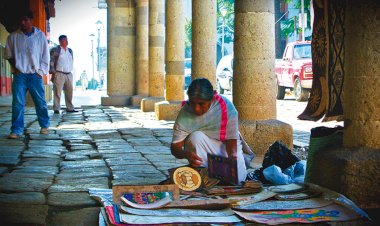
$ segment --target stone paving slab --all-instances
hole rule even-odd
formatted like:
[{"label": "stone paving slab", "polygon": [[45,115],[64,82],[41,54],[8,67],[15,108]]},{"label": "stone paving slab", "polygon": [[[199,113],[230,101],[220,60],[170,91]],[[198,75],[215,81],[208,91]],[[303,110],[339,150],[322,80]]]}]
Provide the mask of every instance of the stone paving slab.
[{"label": "stone paving slab", "polygon": [[65,147],[63,146],[47,146],[36,145],[32,146],[29,146],[26,150],[25,152],[35,152],[44,153],[59,154],[64,151],[67,151]]},{"label": "stone paving slab", "polygon": [[[23,172],[21,171],[15,170],[11,172],[12,176],[20,178],[29,178],[42,179],[46,180],[53,181],[55,177],[55,174],[51,174],[42,172]],[[6,174],[4,176],[8,175],[10,174]]]},{"label": "stone paving slab", "polygon": [[131,178],[127,180],[113,180],[112,182],[112,186],[118,186],[123,185],[127,186],[140,185],[155,185],[159,184],[159,183],[164,180],[160,180],[160,178]]},{"label": "stone paving slab", "polygon": [[135,128],[131,127],[132,128],[126,128],[118,129],[122,135],[129,135],[145,137],[146,136],[152,135],[153,133],[152,131],[146,128],[141,128],[141,126],[137,124],[134,124]]},{"label": "stone paving slab", "polygon": [[0,175],[2,176],[4,174],[9,172],[9,171],[8,167],[0,167]]},{"label": "stone paving slab", "polygon": [[112,149],[104,148],[106,149],[99,149],[98,147],[98,152],[101,154],[112,154],[117,153],[122,154],[135,153],[139,153],[138,151],[131,147],[132,148],[128,148]]},{"label": "stone paving slab", "polygon": [[170,146],[172,142],[172,137],[157,137],[158,140],[163,144],[168,147],[170,147]]},{"label": "stone paving slab", "polygon": [[93,149],[82,149],[70,150],[69,152],[65,153],[64,157],[65,156],[70,155],[86,155],[88,156],[95,153],[99,153],[98,152],[96,149],[92,148]]},{"label": "stone paving slab", "polygon": [[125,180],[131,177],[141,178],[145,178],[149,180],[152,178],[158,178],[162,180],[166,179],[166,177],[165,175],[161,173],[157,173],[147,174],[139,172],[140,173],[135,172],[131,173],[125,173],[120,171],[117,171],[113,172],[113,179],[116,180]]},{"label": "stone paving slab", "polygon": [[158,146],[163,144],[157,140],[147,140],[143,141],[145,140],[137,141],[139,140],[136,140],[132,141],[127,141],[133,146]]},{"label": "stone paving slab", "polygon": [[59,140],[60,138],[61,137],[57,134],[29,134],[29,138],[32,140]]},{"label": "stone paving slab", "polygon": [[45,173],[49,174],[54,175],[59,172],[58,167],[52,166],[35,166],[31,165],[27,166],[24,165],[20,166],[14,167],[15,171],[22,172],[32,173],[36,172],[41,173]]},{"label": "stone paving slab", "polygon": [[151,154],[144,154],[144,157],[148,159],[153,162],[168,162],[181,161],[181,160],[176,158],[172,155],[168,153],[164,154],[159,154],[153,153]]},{"label": "stone paving slab", "polygon": [[15,146],[22,146],[22,147],[24,146],[24,142],[23,141],[24,137],[22,136],[21,135],[20,139],[14,139],[12,140],[8,139],[8,135],[9,131],[7,134],[2,134],[2,136],[0,138],[0,146],[4,147]]},{"label": "stone paving slab", "polygon": [[61,162],[60,167],[61,169],[72,168],[76,168],[93,167],[100,167],[105,166],[105,164],[104,160],[86,160],[82,161],[65,161]]},{"label": "stone paving slab", "polygon": [[86,155],[72,154],[68,154],[70,155],[65,155],[64,158],[65,161],[77,161],[90,160],[90,157]]},{"label": "stone paving slab", "polygon": [[144,154],[169,154],[171,153],[170,148],[167,147],[162,145],[158,145],[160,146],[135,146],[134,148],[135,150],[140,152]]},{"label": "stone paving slab", "polygon": [[40,204],[27,204],[27,205],[23,203],[19,204],[0,204],[0,217],[2,225],[46,225],[46,220],[48,213],[49,206],[44,204],[38,205]]},{"label": "stone paving slab", "polygon": [[58,165],[61,160],[60,158],[51,158],[47,159],[43,158],[29,158],[27,159],[23,159],[22,165],[25,166],[31,165],[42,166],[58,166]]},{"label": "stone paving slab", "polygon": [[21,156],[24,158],[51,158],[49,159],[53,158],[57,158],[58,159],[60,155],[58,154],[41,153],[26,152]]},{"label": "stone paving slab", "polygon": [[103,177],[107,177],[107,179],[110,175],[111,174],[107,171],[98,172],[100,171],[96,172],[79,172],[81,173],[75,172],[63,172],[57,175],[55,179],[58,180],[70,179],[85,178]]},{"label": "stone paving slab", "polygon": [[44,156],[45,155],[53,158],[59,156],[66,151],[58,150],[43,150],[35,149],[31,149],[23,152],[22,156],[26,158],[40,157],[43,158]]},{"label": "stone paving slab", "polygon": [[39,192],[24,192],[22,193],[16,193],[10,194],[0,193],[0,204],[22,204],[26,205],[35,204],[45,204],[46,201],[45,196],[43,193]]},{"label": "stone paving slab", "polygon": [[32,146],[61,146],[63,145],[63,141],[59,140],[30,140],[28,145],[29,147]]},{"label": "stone paving slab", "polygon": [[60,172],[60,174],[69,173],[76,173],[80,175],[81,173],[85,173],[92,172],[97,173],[101,172],[101,173],[105,172],[109,172],[109,168],[106,166],[100,166],[102,167],[96,166],[98,167],[94,167],[76,168],[72,168],[62,169]]},{"label": "stone paving slab", "polygon": [[90,143],[92,140],[92,138],[88,135],[60,135],[60,138],[65,141],[81,141]]},{"label": "stone paving slab", "polygon": [[22,151],[22,149],[11,150],[13,149],[9,147],[7,149],[1,150],[0,151],[0,159],[1,157],[5,158],[9,157],[10,158],[16,158],[20,157],[20,155]]},{"label": "stone paving slab", "polygon": [[63,211],[62,212],[61,207],[57,207],[57,210],[51,209],[52,214],[48,216],[47,223],[47,225],[62,226],[83,226],[98,225],[99,223],[99,217],[100,207],[92,207],[77,209],[67,211]]},{"label": "stone paving slab", "polygon": [[88,206],[86,207],[93,206],[99,206],[99,203],[95,200],[89,196],[88,192],[72,192],[68,193],[51,193],[47,195],[47,204],[48,204],[52,206],[73,207],[79,207]]},{"label": "stone paving slab", "polygon": [[67,179],[60,179],[56,181],[53,185],[49,187],[48,192],[48,193],[65,192],[87,192],[89,188],[109,188],[109,183],[108,178],[104,177],[94,177],[96,178],[90,177],[92,178],[80,178],[73,180],[71,178]]},{"label": "stone paving slab", "polygon": [[0,157],[0,165],[8,165],[13,166],[17,165],[20,161],[20,158],[16,157],[12,157],[7,156],[3,157]]},{"label": "stone paving slab", "polygon": [[136,167],[133,165],[128,165],[122,164],[120,165],[111,165],[110,168],[113,171],[125,171],[126,173],[129,172],[144,172],[146,173],[153,172],[155,173],[159,171],[152,165],[143,165],[143,167]]},{"label": "stone paving slab", "polygon": [[52,179],[38,178],[25,178],[21,177],[21,178],[16,174],[9,174],[2,177],[0,179],[0,191],[7,192],[42,192],[46,190],[52,183]]},{"label": "stone paving slab", "polygon": [[107,159],[106,160],[106,161],[109,166],[124,165],[143,165],[152,164],[149,161],[142,157],[140,158],[142,159],[133,159],[133,161],[129,160],[127,160],[121,159],[123,160],[113,158]]},{"label": "stone paving slab", "polygon": [[1,145],[3,146],[0,146],[0,155],[2,155],[2,153],[6,153],[11,152],[11,153],[20,152],[24,150],[24,145],[16,146],[9,146],[4,143],[5,144],[0,144]]},{"label": "stone paving slab", "polygon": [[152,129],[152,131],[154,135],[154,136],[159,137],[172,137],[173,133],[173,130],[171,129]]},{"label": "stone paving slab", "polygon": [[94,148],[91,144],[88,144],[84,145],[77,145],[71,146],[68,148],[72,151],[85,151],[96,150],[96,148]]}]

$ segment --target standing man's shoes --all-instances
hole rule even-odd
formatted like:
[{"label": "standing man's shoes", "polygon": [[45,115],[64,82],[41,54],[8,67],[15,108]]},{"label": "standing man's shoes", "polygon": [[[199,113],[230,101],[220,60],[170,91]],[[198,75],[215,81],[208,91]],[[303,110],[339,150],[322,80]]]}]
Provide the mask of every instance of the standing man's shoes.
[{"label": "standing man's shoes", "polygon": [[19,137],[19,135],[14,133],[9,133],[11,134],[7,137],[10,139],[18,139]]},{"label": "standing man's shoes", "polygon": [[66,110],[66,112],[71,113],[78,112],[78,111],[74,109],[72,110]]},{"label": "standing man's shoes", "polygon": [[40,133],[41,134],[48,134],[48,128],[41,128]]},{"label": "standing man's shoes", "polygon": [[58,110],[54,110],[54,114],[60,114],[60,111]]}]

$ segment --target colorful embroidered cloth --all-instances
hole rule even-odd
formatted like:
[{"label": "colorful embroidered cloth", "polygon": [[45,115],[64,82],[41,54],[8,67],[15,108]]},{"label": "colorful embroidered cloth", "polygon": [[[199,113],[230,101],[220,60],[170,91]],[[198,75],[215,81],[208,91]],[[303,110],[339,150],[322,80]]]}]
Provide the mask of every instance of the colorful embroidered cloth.
[{"label": "colorful embroidered cloth", "polygon": [[239,139],[238,124],[238,113],[236,109],[232,103],[227,98],[217,94],[215,94],[210,107],[208,111],[204,114],[200,116],[195,115],[190,108],[189,102],[187,100],[178,115],[174,125],[173,132],[173,143],[177,143],[184,140],[188,135],[196,131],[200,131],[204,133],[211,138],[222,141],[229,139]]}]

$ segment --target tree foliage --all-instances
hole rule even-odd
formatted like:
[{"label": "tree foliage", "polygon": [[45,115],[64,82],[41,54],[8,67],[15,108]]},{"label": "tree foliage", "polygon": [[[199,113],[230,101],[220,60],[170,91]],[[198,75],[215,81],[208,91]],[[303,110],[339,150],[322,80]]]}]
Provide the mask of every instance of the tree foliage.
[{"label": "tree foliage", "polygon": [[[226,43],[233,42],[234,40],[234,22],[235,18],[234,11],[234,0],[217,0],[217,34],[222,34],[223,33],[222,29],[224,28],[224,34],[225,32],[224,42]],[[226,10],[226,14],[224,18],[223,17],[221,13],[221,9],[225,9]],[[220,35],[218,40],[221,44],[221,35]],[[223,19],[225,23],[225,25],[223,28]]]},{"label": "tree foliage", "polygon": [[[292,17],[286,19],[281,21],[281,36],[285,38],[292,36],[294,36],[294,25],[296,25],[297,33],[297,34],[301,33],[301,28],[298,27],[298,21],[299,19],[297,14],[296,18]],[[307,24],[306,29],[310,29],[310,5],[311,1],[309,0],[304,0],[304,12],[307,13]],[[285,0],[281,3],[290,5],[288,4],[294,3],[294,8],[297,9],[301,9],[301,0]],[[296,19],[296,22],[293,21]]]}]

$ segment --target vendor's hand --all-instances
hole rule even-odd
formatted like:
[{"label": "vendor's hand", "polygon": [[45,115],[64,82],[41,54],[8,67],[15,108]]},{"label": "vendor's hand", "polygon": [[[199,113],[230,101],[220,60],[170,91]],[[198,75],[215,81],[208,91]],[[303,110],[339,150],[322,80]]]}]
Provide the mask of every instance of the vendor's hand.
[{"label": "vendor's hand", "polygon": [[203,163],[202,158],[201,158],[194,152],[187,152],[189,153],[187,158],[189,162],[189,164],[195,167],[198,167]]},{"label": "vendor's hand", "polygon": [[39,78],[42,78],[42,75],[41,75],[37,73],[36,72],[36,76]]}]

